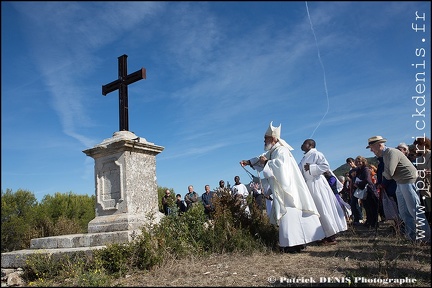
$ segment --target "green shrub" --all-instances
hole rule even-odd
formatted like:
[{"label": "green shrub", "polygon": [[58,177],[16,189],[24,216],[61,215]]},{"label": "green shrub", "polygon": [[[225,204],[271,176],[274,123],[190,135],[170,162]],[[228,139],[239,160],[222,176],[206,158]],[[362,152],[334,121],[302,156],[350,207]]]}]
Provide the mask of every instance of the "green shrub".
[{"label": "green shrub", "polygon": [[123,275],[133,266],[132,260],[131,260],[133,253],[133,246],[128,244],[110,244],[104,249],[93,251],[93,256],[99,264],[104,269],[110,274]]},{"label": "green shrub", "polygon": [[68,287],[72,286],[89,287],[101,287],[108,286],[111,278],[106,274],[104,269],[99,265],[99,261],[95,261],[92,257],[88,257],[84,252],[77,252],[56,256],[45,254],[34,254],[29,256],[26,261],[24,278],[29,284],[29,286],[45,287],[50,286],[63,286]]},{"label": "green shrub", "polygon": [[138,236],[136,240],[130,243],[132,249],[132,253],[131,258],[133,267],[143,270],[148,270],[155,266],[159,264],[163,261],[165,255],[162,250],[158,242],[149,231],[145,230]]},{"label": "green shrub", "polygon": [[[180,216],[175,213],[165,217],[158,223],[142,227],[141,232],[132,242],[123,244],[112,244],[103,249],[93,251],[92,258],[84,257],[78,258],[66,257],[59,261],[52,261],[51,256],[39,255],[28,261],[29,279],[38,279],[38,283],[52,283],[51,279],[68,279],[68,284],[75,286],[106,286],[111,277],[120,277],[135,269],[144,270],[149,270],[169,259],[179,259],[191,256],[200,257],[211,253],[244,252],[249,254],[254,251],[261,251],[277,247],[278,234],[277,228],[270,224],[266,215],[251,203],[250,208],[251,213],[247,214],[237,201],[227,193],[213,199],[215,210],[210,221],[204,211],[203,205],[196,205]],[[149,214],[149,223],[153,223],[154,217]],[[60,227],[64,226],[68,221],[62,220],[57,223],[65,222]]]},{"label": "green shrub", "polygon": [[24,278],[28,281],[38,280],[45,279],[50,279],[54,278],[59,275],[59,274],[62,269],[62,264],[58,261],[54,261],[51,254],[42,253],[40,254],[33,254],[29,255],[26,259],[24,270],[25,271]]},{"label": "green shrub", "polygon": [[153,229],[152,233],[157,240],[160,248],[164,253],[172,254],[176,257],[181,257],[189,255],[194,255],[201,254],[206,232],[204,229],[204,224],[207,220],[202,204],[194,206],[181,216],[177,216],[176,214],[172,214],[166,217],[157,225]]},{"label": "green shrub", "polygon": [[78,275],[77,278],[76,282],[76,286],[81,287],[109,287],[109,286],[111,279],[109,276],[104,273],[97,272],[93,271],[84,271],[83,273]]}]

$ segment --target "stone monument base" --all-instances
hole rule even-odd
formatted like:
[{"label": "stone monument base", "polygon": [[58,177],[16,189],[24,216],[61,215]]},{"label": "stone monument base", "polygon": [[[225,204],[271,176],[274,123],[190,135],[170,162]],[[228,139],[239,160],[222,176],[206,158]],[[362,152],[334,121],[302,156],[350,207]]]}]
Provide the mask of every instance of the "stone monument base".
[{"label": "stone monument base", "polygon": [[119,244],[131,242],[135,237],[141,233],[141,230],[129,230],[127,231],[122,231],[98,233],[78,234],[74,234],[57,236],[31,239],[30,249],[19,250],[10,252],[1,253],[1,268],[15,268],[24,267],[26,259],[30,255],[51,255],[54,257],[60,257],[66,254],[72,254],[78,252],[84,252],[86,255],[91,256],[93,250],[104,248],[109,244]]},{"label": "stone monument base", "polygon": [[163,147],[155,145],[129,131],[118,131],[110,138],[90,149],[83,151],[86,155],[95,159],[95,169],[96,217],[88,223],[88,234],[75,234],[31,239],[30,249],[1,253],[1,268],[17,268],[24,267],[27,256],[35,254],[44,254],[56,256],[81,252],[91,255],[93,250],[103,248],[110,244],[119,244],[131,242],[141,231],[145,226],[157,223],[166,215],[158,211],[158,198],[156,178],[156,155],[162,151]]},{"label": "stone monument base", "polygon": [[97,217],[90,221],[88,225],[88,229],[89,233],[111,232],[113,231],[136,230],[141,229],[145,225],[151,225],[155,223],[159,223],[160,221],[165,215],[158,211],[153,212],[155,213],[149,214],[118,214],[102,216]]}]

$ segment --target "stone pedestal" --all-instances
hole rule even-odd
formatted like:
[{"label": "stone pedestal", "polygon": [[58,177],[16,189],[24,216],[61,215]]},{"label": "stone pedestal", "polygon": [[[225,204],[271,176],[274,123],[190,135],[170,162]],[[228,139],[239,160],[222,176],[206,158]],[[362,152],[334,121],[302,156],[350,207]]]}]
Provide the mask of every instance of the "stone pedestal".
[{"label": "stone pedestal", "polygon": [[88,156],[95,159],[95,190],[97,202],[96,207],[96,218],[88,223],[88,233],[138,230],[145,224],[152,224],[159,221],[163,214],[159,212],[156,173],[156,157],[164,148],[151,143],[129,131],[120,131],[114,133],[113,137],[106,139],[101,143],[93,148],[82,151]]},{"label": "stone pedestal", "polygon": [[158,199],[156,175],[156,163],[155,156],[162,151],[163,147],[154,145],[128,131],[114,132],[113,137],[106,139],[100,144],[91,149],[82,152],[95,159],[96,218],[88,223],[88,234],[75,234],[31,239],[30,249],[1,253],[1,268],[14,268],[23,267],[28,256],[35,254],[45,254],[57,257],[67,254],[81,252],[91,255],[93,250],[103,248],[110,244],[118,244],[130,242],[140,233],[143,226],[157,223],[165,215],[158,210]]}]

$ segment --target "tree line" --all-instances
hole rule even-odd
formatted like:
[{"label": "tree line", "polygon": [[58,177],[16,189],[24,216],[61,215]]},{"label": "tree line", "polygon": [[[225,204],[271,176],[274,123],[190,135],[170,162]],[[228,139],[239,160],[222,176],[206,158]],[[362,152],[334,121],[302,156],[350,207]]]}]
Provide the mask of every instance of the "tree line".
[{"label": "tree line", "polygon": [[30,248],[30,239],[54,236],[72,234],[86,233],[89,221],[95,218],[95,208],[96,200],[95,196],[82,195],[78,195],[71,192],[63,193],[58,192],[53,195],[46,195],[39,203],[33,193],[29,191],[20,189],[14,192],[10,188],[5,191],[1,190],[1,252],[6,252]]}]

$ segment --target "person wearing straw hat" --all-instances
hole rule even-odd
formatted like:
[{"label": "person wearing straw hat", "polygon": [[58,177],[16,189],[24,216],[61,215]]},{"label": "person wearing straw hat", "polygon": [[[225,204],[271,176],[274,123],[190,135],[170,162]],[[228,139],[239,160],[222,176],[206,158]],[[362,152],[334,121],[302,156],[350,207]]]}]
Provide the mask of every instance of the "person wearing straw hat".
[{"label": "person wearing straw hat", "polygon": [[387,179],[395,179],[397,186],[396,193],[398,208],[400,216],[405,225],[405,233],[407,238],[413,241],[421,241],[430,243],[430,227],[425,217],[425,213],[420,209],[420,200],[417,191],[416,183],[417,177],[417,169],[409,159],[399,149],[387,147],[384,143],[388,140],[380,136],[373,136],[368,139],[368,144],[366,148],[373,152],[378,157],[382,157],[384,165],[383,177]]},{"label": "person wearing straw hat", "polygon": [[269,216],[271,223],[279,226],[279,245],[282,251],[292,253],[300,252],[304,248],[307,243],[318,241],[324,238],[324,232],[321,226],[317,209],[306,184],[300,172],[296,162],[291,152],[289,151],[294,149],[280,137],[281,125],[278,127],[274,127],[271,122],[264,136],[264,149],[266,152],[249,160],[241,160],[239,164],[243,167],[248,165],[260,172],[262,171],[265,179],[269,183],[272,194],[273,201],[271,211]]}]

